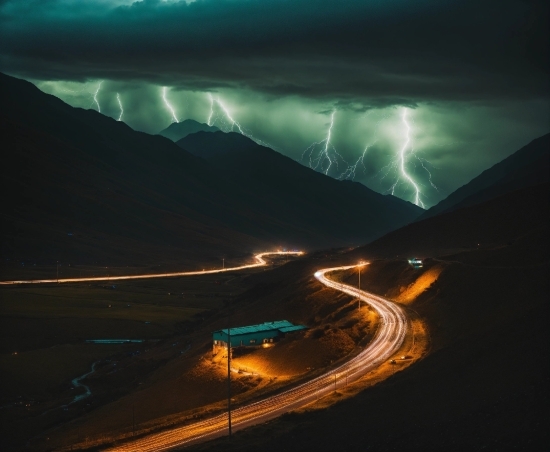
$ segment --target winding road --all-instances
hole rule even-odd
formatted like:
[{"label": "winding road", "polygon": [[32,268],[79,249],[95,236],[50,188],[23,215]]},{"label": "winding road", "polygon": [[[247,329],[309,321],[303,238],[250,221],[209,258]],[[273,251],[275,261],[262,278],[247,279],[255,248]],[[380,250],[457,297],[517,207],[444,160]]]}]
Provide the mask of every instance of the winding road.
[{"label": "winding road", "polygon": [[[244,405],[231,410],[233,431],[264,422],[297,408],[308,404],[334,391],[337,387],[341,387],[358,379],[377,367],[396,353],[403,343],[409,324],[405,311],[398,305],[383,298],[351,286],[330,279],[326,276],[333,272],[354,268],[359,265],[352,265],[318,270],[313,276],[326,286],[345,293],[370,305],[380,315],[380,325],[373,339],[361,352],[342,364],[313,379],[256,402]],[[226,435],[228,431],[228,416],[226,412],[218,415],[183,426],[157,433],[114,447],[110,451],[163,451],[193,443]],[[202,275],[228,272],[260,267],[268,264],[263,257],[271,255],[303,255],[301,251],[278,251],[255,254],[255,263],[234,267],[197,271],[118,276],[28,280],[0,281],[0,285],[35,284],[68,283],[132,280]]]},{"label": "winding road", "polygon": [[[342,386],[358,379],[377,367],[397,352],[404,340],[409,324],[405,311],[399,306],[383,298],[328,278],[327,274],[356,267],[348,266],[329,268],[317,271],[314,276],[324,285],[357,298],[373,307],[380,316],[380,325],[372,341],[358,354],[339,366],[313,379],[280,393],[246,405],[233,409],[231,413],[233,431],[264,422],[275,417],[312,402]],[[109,451],[162,451],[226,435],[228,431],[228,414],[224,413],[219,415],[184,426],[157,433],[114,447]]]},{"label": "winding road", "polygon": [[265,252],[254,255],[256,263],[243,265],[239,266],[208,270],[164,273],[118,276],[85,277],[75,278],[46,279],[22,280],[0,281],[0,285],[34,284],[63,283],[95,282],[104,281],[136,280],[145,279],[152,279],[174,277],[188,276],[212,274],[236,271],[245,269],[249,269],[268,265],[263,256],[274,255],[303,255],[302,251],[278,251],[274,252]]}]

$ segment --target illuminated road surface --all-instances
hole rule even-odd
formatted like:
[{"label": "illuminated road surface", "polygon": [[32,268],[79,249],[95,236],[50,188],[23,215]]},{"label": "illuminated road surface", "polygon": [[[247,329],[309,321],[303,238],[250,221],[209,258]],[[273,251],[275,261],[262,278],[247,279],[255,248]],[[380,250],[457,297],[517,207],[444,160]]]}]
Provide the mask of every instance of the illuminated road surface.
[{"label": "illuminated road surface", "polygon": [[[401,307],[385,299],[350,286],[330,280],[325,275],[331,272],[349,269],[356,266],[346,266],[320,270],[314,274],[318,280],[327,286],[358,298],[372,306],[380,316],[380,325],[373,339],[363,351],[340,366],[318,377],[276,395],[271,396],[254,403],[248,404],[232,410],[232,423],[233,431],[261,423],[316,400],[321,397],[358,379],[390,358],[401,347],[408,327],[407,317]],[[219,415],[184,426],[158,433],[109,449],[113,451],[161,451],[225,435],[228,433],[228,419],[227,412]]]},{"label": "illuminated road surface", "polygon": [[255,255],[256,263],[233,267],[228,267],[219,269],[195,271],[164,273],[120,276],[112,276],[73,278],[26,280],[0,281],[0,285],[29,284],[62,283],[93,282],[104,281],[136,280],[141,279],[165,278],[170,277],[187,276],[211,274],[235,271],[259,267],[267,265],[267,263],[263,258],[264,256],[275,255],[303,255],[302,251],[278,251],[274,252],[266,252]]}]

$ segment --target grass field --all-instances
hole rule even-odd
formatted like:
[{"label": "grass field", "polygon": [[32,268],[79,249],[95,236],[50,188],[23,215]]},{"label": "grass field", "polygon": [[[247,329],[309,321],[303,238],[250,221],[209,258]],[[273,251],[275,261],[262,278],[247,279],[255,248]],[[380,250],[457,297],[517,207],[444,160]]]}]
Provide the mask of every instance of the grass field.
[{"label": "grass field", "polygon": [[[29,438],[46,427],[80,414],[87,406],[89,399],[70,406],[68,414],[62,407],[71,402],[76,394],[85,393],[83,388],[74,388],[71,380],[90,371],[93,363],[97,363],[97,372],[87,378],[97,403],[97,395],[104,398],[117,397],[136,386],[139,375],[146,374],[170,358],[185,350],[186,344],[180,343],[172,347],[171,338],[184,333],[244,290],[243,275],[227,274],[206,276],[137,281],[122,281],[115,284],[80,284],[27,286],[10,286],[0,288],[0,371],[3,383],[0,388],[0,418],[4,429],[9,429],[7,446]],[[126,339],[143,340],[142,343],[118,344],[95,344],[85,342],[91,339]],[[110,374],[109,385],[93,380],[96,375]],[[164,352],[169,347],[169,356]]]}]

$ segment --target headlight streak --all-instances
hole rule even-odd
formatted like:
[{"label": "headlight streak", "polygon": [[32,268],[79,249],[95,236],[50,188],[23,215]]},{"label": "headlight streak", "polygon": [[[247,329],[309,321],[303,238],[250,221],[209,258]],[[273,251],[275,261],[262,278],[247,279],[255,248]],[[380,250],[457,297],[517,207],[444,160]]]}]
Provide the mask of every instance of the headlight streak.
[{"label": "headlight streak", "polygon": [[95,92],[93,96],[93,99],[97,106],[97,109],[99,113],[101,112],[100,105],[97,97],[102,85],[103,81],[100,81]]},{"label": "headlight streak", "polygon": [[124,113],[123,108],[120,97],[119,93],[117,93],[117,99],[119,106],[120,110],[120,114],[118,120],[119,121],[123,120],[122,119],[123,113]]},{"label": "headlight streak", "polygon": [[[380,316],[380,325],[373,339],[366,348],[350,360],[318,377],[263,400],[236,408],[232,411],[233,427],[239,429],[266,421],[298,407],[308,404],[334,391],[336,376],[336,385],[343,386],[344,375],[347,382],[353,382],[390,358],[402,346],[408,327],[408,320],[403,309],[399,306],[383,298],[344,284],[328,279],[325,274],[357,267],[353,265],[324,269],[316,272],[315,277],[323,284],[357,298],[371,305]],[[109,449],[115,451],[128,451],[139,450],[143,452],[166,450],[191,443],[226,435],[227,428],[227,413],[223,413],[207,419],[159,433],[150,435],[139,440]]]},{"label": "headlight streak", "polygon": [[116,276],[87,277],[73,278],[46,279],[38,280],[22,280],[0,281],[0,285],[29,284],[74,283],[82,282],[107,281],[128,280],[151,279],[173,277],[212,274],[235,271],[268,265],[263,256],[274,255],[302,255],[303,251],[274,251],[272,252],[262,252],[254,256],[256,263],[249,264],[233,267],[226,267],[218,269],[180,272],[149,274],[136,275]]},{"label": "headlight streak", "polygon": [[176,116],[174,109],[167,99],[166,96],[167,87],[163,87],[162,90],[162,97],[165,104],[165,105],[171,114],[172,118],[171,124],[172,123],[174,122],[179,123],[179,122]]}]

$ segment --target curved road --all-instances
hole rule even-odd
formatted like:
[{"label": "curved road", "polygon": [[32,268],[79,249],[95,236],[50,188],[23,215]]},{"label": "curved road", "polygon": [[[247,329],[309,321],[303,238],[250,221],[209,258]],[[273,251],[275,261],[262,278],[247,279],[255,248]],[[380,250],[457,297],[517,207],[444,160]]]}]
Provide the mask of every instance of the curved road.
[{"label": "curved road", "polygon": [[[315,277],[324,285],[358,298],[373,307],[380,316],[380,325],[373,339],[363,351],[343,364],[311,380],[259,401],[233,409],[231,414],[233,431],[261,423],[316,400],[321,397],[348,383],[358,379],[390,358],[401,347],[408,327],[408,320],[404,311],[401,307],[383,298],[342,283],[331,280],[326,275],[331,272],[344,270],[357,267],[354,265],[320,270],[315,273]],[[161,451],[226,435],[228,426],[227,412],[219,415],[184,426],[149,435],[143,438],[109,449],[113,451]]]},{"label": "curved road", "polygon": [[22,280],[0,281],[0,285],[31,284],[58,283],[93,282],[102,281],[109,281],[130,280],[147,279],[160,278],[184,276],[201,275],[228,272],[259,267],[267,265],[267,263],[263,258],[268,255],[303,255],[302,251],[279,251],[275,252],[264,252],[255,255],[256,263],[233,267],[209,270],[165,273],[120,276],[85,277],[77,278],[48,279]]}]

